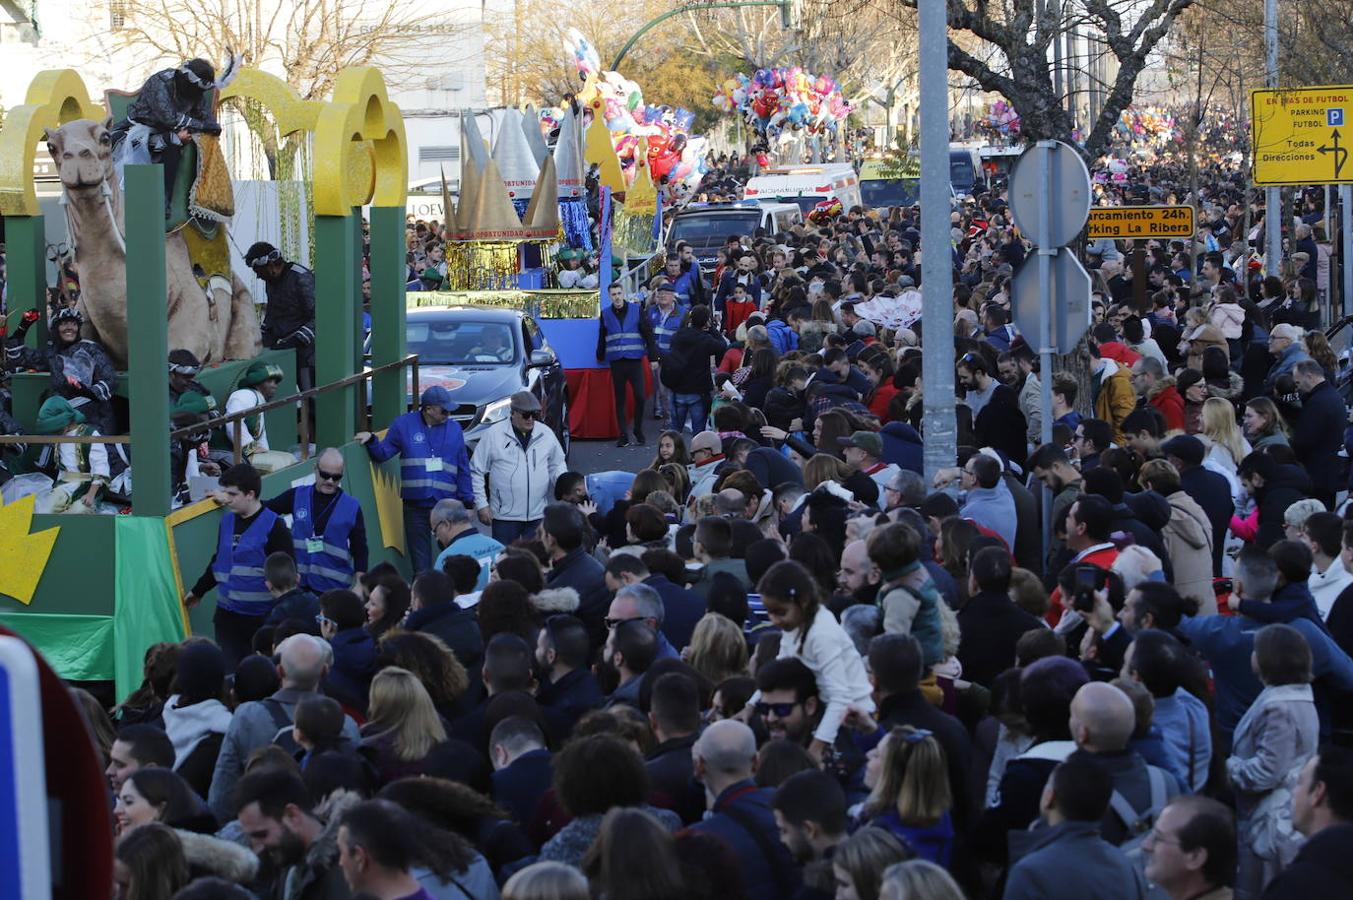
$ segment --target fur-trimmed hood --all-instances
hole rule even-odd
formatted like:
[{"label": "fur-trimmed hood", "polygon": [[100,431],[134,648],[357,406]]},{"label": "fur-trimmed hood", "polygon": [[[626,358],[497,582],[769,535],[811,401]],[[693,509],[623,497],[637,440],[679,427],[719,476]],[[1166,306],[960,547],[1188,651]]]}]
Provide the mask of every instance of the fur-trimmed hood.
[{"label": "fur-trimmed hood", "polygon": [[337,868],[339,855],[337,840],[341,819],[347,811],[362,802],[362,797],[354,792],[341,789],[332,794],[314,810],[314,815],[325,823],[322,832],[307,851],[303,862],[291,868],[286,876],[281,900],[301,900],[313,883]]},{"label": "fur-trimmed hood", "polygon": [[1228,383],[1224,386],[1205,381],[1208,396],[1221,398],[1233,402],[1239,401],[1244,391],[1244,381],[1242,376],[1233,371],[1228,371]]},{"label": "fur-trimmed hood", "polygon": [[567,587],[561,588],[546,588],[531,597],[531,602],[539,612],[546,615],[563,613],[570,614],[576,612],[580,605],[580,596],[575,589]]},{"label": "fur-trimmed hood", "polygon": [[256,855],[247,848],[237,843],[212,836],[179,829],[174,829],[183,848],[186,860],[190,868],[236,883],[246,884],[252,882],[258,873],[259,861]]},{"label": "fur-trimmed hood", "polygon": [[1157,379],[1147,393],[1148,400],[1153,400],[1168,389],[1177,387],[1177,383],[1174,376],[1166,375]]}]

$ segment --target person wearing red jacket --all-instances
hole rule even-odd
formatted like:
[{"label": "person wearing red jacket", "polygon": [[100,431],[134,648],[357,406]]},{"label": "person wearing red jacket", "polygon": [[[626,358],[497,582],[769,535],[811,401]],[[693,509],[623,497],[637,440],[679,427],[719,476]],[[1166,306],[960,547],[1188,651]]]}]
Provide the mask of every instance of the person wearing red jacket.
[{"label": "person wearing red jacket", "polygon": [[1167,375],[1159,360],[1149,357],[1142,357],[1131,367],[1133,388],[1163,417],[1167,432],[1185,431],[1185,410],[1184,399],[1177,389],[1174,378]]},{"label": "person wearing red jacket", "polygon": [[892,357],[884,350],[867,350],[859,355],[855,364],[872,386],[872,390],[866,395],[865,402],[871,412],[878,418],[881,425],[889,423],[888,409],[893,397],[900,393],[900,389],[893,383],[894,369]]},{"label": "person wearing red jacket", "polygon": [[[1067,514],[1065,546],[1075,554],[1068,565],[1091,564],[1106,570],[1111,569],[1119,554],[1118,549],[1110,540],[1113,517],[1112,509],[1107,500],[1096,495],[1082,495],[1072,505]],[[1052,592],[1045,619],[1050,626],[1056,626],[1067,606],[1059,586]]]}]

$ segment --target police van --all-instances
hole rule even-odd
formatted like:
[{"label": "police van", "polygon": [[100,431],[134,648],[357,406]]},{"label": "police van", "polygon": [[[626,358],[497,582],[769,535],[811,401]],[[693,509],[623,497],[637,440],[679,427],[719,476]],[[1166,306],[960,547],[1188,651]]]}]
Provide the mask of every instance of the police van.
[{"label": "police van", "polygon": [[863,204],[859,179],[852,165],[847,163],[812,164],[771,168],[749,179],[744,189],[744,199],[795,203],[806,215],[822,200],[838,199],[846,210]]}]

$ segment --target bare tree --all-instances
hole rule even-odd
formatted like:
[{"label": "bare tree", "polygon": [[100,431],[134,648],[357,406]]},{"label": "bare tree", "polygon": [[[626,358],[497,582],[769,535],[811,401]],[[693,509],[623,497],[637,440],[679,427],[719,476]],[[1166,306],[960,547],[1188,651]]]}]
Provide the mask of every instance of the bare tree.
[{"label": "bare tree", "polygon": [[429,46],[464,32],[470,25],[457,22],[453,11],[420,2],[371,4],[360,0],[285,0],[273,4],[232,0],[203,4],[189,0],[121,0],[121,24],[112,36],[117,45],[171,63],[198,56],[213,57],[232,47],[246,64],[274,71],[292,85],[304,99],[320,99],[328,95],[341,69],[372,64],[380,65],[389,82],[397,84],[428,63]]},{"label": "bare tree", "polygon": [[784,30],[778,9],[742,8],[731,10],[697,10],[683,16],[692,37],[691,52],[741,71],[772,66],[798,66],[815,74],[835,78],[847,99],[857,104],[876,90],[916,78],[916,31],[914,15],[899,16],[885,10],[866,7],[854,8],[827,0],[805,0],[797,29]]},{"label": "bare tree", "polygon": [[[1069,91],[1055,83],[1061,80],[1051,63],[1056,43],[1064,40],[1069,32],[1090,30],[1118,66],[1116,72],[1104,87],[1103,103],[1084,143],[1085,156],[1096,158],[1108,148],[1113,127],[1131,101],[1138,76],[1179,15],[1193,4],[1192,0],[946,0],[951,34],[948,44],[948,67],[974,79],[984,90],[1003,95],[1020,116],[1021,133],[1029,140],[1054,138],[1070,141],[1076,121],[1067,99]],[[899,16],[898,6],[914,10],[919,0],[865,0],[865,6],[891,5]]]}]

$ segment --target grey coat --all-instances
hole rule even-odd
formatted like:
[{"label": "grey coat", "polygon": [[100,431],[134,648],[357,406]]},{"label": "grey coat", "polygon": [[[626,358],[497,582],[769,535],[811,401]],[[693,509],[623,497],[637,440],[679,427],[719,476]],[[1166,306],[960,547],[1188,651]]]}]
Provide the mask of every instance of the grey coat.
[{"label": "grey coat", "polygon": [[[264,701],[251,701],[240,705],[235,711],[225,735],[217,761],[208,796],[208,805],[218,820],[225,822],[235,818],[233,798],[235,786],[242,775],[249,756],[257,749],[273,742],[281,731]],[[294,718],[296,707],[300,700],[315,693],[292,688],[282,688],[268,698],[280,702],[289,724]],[[349,717],[345,717],[342,734],[355,746],[361,739],[356,723]]]},{"label": "grey coat", "polygon": [[1011,867],[1002,900],[1143,900],[1147,895],[1147,887],[1143,876],[1119,849],[1100,838],[1098,823],[1070,821],[1054,826],[1036,825],[1032,831],[1009,833]]}]

